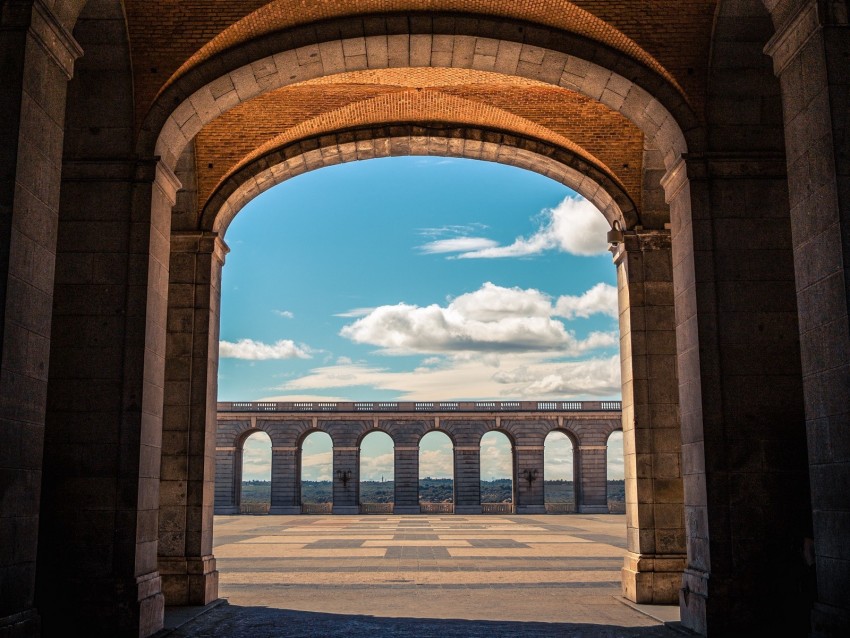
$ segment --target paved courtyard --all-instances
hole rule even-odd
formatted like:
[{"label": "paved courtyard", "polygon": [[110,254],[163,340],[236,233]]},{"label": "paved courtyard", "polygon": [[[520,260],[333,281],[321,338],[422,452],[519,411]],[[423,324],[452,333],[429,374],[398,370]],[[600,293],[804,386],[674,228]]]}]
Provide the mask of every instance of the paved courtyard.
[{"label": "paved courtyard", "polygon": [[621,515],[569,515],[533,516],[217,516],[215,520],[215,553],[220,573],[220,595],[226,601],[203,611],[166,612],[167,634],[173,638],[219,636],[242,638],[337,636],[357,637],[404,636],[474,637],[561,636],[680,637],[678,607],[631,605],[620,596],[620,575],[625,549],[625,517]]}]

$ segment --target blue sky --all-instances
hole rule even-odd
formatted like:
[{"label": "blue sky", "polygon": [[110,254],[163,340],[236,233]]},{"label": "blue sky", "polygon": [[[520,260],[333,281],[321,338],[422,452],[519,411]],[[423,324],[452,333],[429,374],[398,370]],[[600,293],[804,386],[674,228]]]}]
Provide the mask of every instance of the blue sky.
[{"label": "blue sky", "polygon": [[224,237],[230,248],[223,273],[222,287],[219,400],[327,400],[618,399],[620,391],[616,305],[616,275],[604,237],[609,225],[592,205],[566,187],[536,173],[493,163],[451,158],[409,157],[359,161],[314,171],[289,180],[254,199],[236,217]]}]

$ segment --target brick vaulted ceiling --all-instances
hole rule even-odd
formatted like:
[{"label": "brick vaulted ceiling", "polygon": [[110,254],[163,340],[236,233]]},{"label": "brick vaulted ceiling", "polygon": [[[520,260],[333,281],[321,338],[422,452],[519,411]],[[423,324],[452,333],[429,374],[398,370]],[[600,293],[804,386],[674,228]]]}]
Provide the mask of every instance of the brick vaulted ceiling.
[{"label": "brick vaulted ceiling", "polygon": [[[626,118],[602,105],[568,90],[521,78],[465,69],[417,68],[349,72],[289,85],[243,103],[205,126],[195,140],[199,209],[224,177],[261,151],[306,136],[366,125],[399,122],[438,122],[507,130],[574,150],[605,168],[640,206],[643,135]],[[206,63],[231,48],[276,31],[331,18],[416,11],[440,11],[491,16],[534,23],[580,35],[630,56],[673,84],[698,113],[704,92],[705,65],[716,0],[681,0],[672,12],[668,1],[638,0],[628,3],[612,3],[601,0],[495,0],[434,0],[414,2],[406,0],[233,0],[211,3],[207,0],[152,0],[126,0],[125,4],[132,52],[138,122],[142,120],[157,94],[196,65]]]}]

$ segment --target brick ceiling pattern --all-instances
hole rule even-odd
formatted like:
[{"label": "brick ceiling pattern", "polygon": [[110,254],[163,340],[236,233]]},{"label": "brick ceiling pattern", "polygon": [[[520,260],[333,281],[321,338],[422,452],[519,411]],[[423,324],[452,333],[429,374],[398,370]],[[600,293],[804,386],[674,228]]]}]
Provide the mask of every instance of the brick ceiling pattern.
[{"label": "brick ceiling pattern", "polygon": [[[240,165],[274,148],[302,138],[353,127],[390,122],[431,122],[460,124],[507,131],[552,143],[605,166],[620,182],[636,203],[640,201],[640,178],[643,144],[641,132],[623,116],[589,99],[569,91],[527,81],[513,83],[514,77],[494,91],[494,83],[465,84],[450,83],[430,89],[411,88],[389,83],[388,78],[375,83],[356,83],[359,73],[350,73],[342,84],[307,83],[282,88],[238,106],[206,126],[197,137],[195,150],[198,174],[199,206],[203,205],[221,179]],[[439,69],[442,78],[452,75],[450,69]],[[363,79],[376,76],[376,72],[363,72]],[[469,72],[461,71],[458,76],[470,77]],[[323,88],[317,96],[315,84]],[[422,80],[426,73],[419,73],[417,80]],[[402,75],[397,69],[392,75]]]},{"label": "brick ceiling pattern", "polygon": [[[537,81],[468,69],[416,68],[363,70],[318,78],[287,86],[243,103],[205,126],[195,140],[199,211],[221,180],[238,167],[274,147],[313,135],[360,126],[393,122],[461,124],[509,131],[515,134],[540,139],[573,151],[605,167],[639,206],[641,199],[641,175],[644,140],[640,131],[624,117],[605,106],[570,91]],[[332,18],[417,11],[455,12],[530,22],[584,36],[626,54],[671,80],[699,112],[704,89],[709,43],[716,0],[680,0],[675,3],[652,0],[635,0],[625,3],[602,0],[308,0],[234,0],[214,2],[207,0],[125,0],[136,90],[137,118],[140,123],[156,96],[173,80],[193,67],[237,45],[279,30]]]}]

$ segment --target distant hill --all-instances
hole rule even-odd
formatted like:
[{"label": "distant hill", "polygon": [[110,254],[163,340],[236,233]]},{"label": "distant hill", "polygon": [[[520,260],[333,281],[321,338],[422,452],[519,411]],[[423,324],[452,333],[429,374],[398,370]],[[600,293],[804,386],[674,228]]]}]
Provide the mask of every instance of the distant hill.
[{"label": "distant hill", "polygon": [[[449,479],[437,479],[428,478],[420,480],[420,502],[453,502],[453,481]],[[360,501],[364,503],[382,503],[393,502],[394,494],[394,481],[363,481],[360,486]],[[510,479],[498,479],[493,481],[481,481],[481,502],[486,503],[512,502],[512,487]],[[330,481],[302,481],[302,503],[332,503],[332,486]],[[248,481],[242,483],[242,503],[270,503],[271,484],[267,481]],[[549,503],[568,502],[574,501],[573,481],[544,481],[545,501]],[[624,502],[624,480],[608,481],[608,500]]]}]

